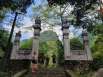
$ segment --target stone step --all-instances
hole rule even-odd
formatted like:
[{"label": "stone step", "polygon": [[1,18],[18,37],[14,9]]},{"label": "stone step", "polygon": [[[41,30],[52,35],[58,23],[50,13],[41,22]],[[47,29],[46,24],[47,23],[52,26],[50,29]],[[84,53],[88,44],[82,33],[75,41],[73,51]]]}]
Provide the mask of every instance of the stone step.
[{"label": "stone step", "polygon": [[[39,69],[35,75],[34,77],[66,77],[64,70],[65,69],[58,68],[60,69],[54,68],[56,69]],[[23,77],[33,77],[32,73],[30,72]]]},{"label": "stone step", "polygon": [[38,73],[34,75],[33,75],[30,73],[27,74],[23,77],[66,77],[65,74],[59,73]]}]

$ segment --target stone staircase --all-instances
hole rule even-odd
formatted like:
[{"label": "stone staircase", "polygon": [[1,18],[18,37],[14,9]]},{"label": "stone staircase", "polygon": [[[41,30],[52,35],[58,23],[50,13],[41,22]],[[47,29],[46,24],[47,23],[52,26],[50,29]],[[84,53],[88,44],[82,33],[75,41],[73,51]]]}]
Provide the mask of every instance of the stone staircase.
[{"label": "stone staircase", "polygon": [[30,71],[26,74],[23,76],[21,77],[70,77],[72,77],[68,75],[68,76],[67,75],[64,71],[64,69],[62,68],[48,68],[50,69],[44,68],[46,69],[40,68],[42,69],[39,69],[35,75],[32,75],[32,73]]}]

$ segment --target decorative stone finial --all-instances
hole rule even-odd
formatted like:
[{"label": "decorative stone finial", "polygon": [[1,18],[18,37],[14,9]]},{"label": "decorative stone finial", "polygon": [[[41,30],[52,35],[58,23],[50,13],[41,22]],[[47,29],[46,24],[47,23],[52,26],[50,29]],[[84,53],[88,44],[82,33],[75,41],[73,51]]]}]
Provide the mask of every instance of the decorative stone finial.
[{"label": "decorative stone finial", "polygon": [[68,20],[65,18],[63,18],[62,24],[63,22],[62,29],[63,30],[64,29],[68,29],[69,27]]},{"label": "decorative stone finial", "polygon": [[36,17],[35,21],[35,25],[33,25],[33,28],[37,30],[39,30],[37,29],[41,30],[41,22],[40,17]]},{"label": "decorative stone finial", "polygon": [[69,21],[65,18],[63,18],[63,24],[67,24],[68,22]]},{"label": "decorative stone finial", "polygon": [[17,36],[21,37],[21,32],[20,30],[17,34],[16,32],[16,37],[19,37]]},{"label": "decorative stone finial", "polygon": [[35,24],[39,24],[40,25],[41,24],[41,20],[40,17],[37,16],[35,20]]},{"label": "decorative stone finial", "polygon": [[[16,33],[14,42],[18,42],[20,41],[21,33],[21,31],[17,32],[19,33]],[[15,44],[16,44],[17,43],[15,43]]]}]

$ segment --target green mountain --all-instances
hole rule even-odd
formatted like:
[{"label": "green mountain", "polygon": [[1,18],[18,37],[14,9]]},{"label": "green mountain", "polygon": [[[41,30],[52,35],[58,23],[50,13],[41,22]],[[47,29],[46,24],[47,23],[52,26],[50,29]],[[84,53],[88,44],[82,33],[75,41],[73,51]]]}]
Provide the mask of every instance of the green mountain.
[{"label": "green mountain", "polygon": [[32,49],[32,39],[31,38],[29,39],[23,40],[20,44],[20,48],[27,49]]},{"label": "green mountain", "polygon": [[[40,34],[40,40],[39,38],[40,42],[40,43],[50,41],[54,41],[58,40],[58,38],[56,32],[51,31],[49,30],[50,31],[45,31]],[[32,47],[32,38],[24,40],[20,43],[21,48],[27,48],[31,49]]]},{"label": "green mountain", "polygon": [[54,32],[50,30],[49,31],[45,31],[41,33],[40,38],[40,42],[52,41],[55,40],[53,41],[58,40],[58,38],[56,32]]}]

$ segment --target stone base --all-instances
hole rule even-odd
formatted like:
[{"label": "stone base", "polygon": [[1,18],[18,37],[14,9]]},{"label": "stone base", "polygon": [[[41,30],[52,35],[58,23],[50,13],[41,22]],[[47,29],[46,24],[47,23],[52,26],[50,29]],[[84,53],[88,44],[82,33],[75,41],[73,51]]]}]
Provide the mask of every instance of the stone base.
[{"label": "stone base", "polygon": [[36,74],[35,73],[37,72],[38,68],[38,64],[31,64],[32,73]]}]

